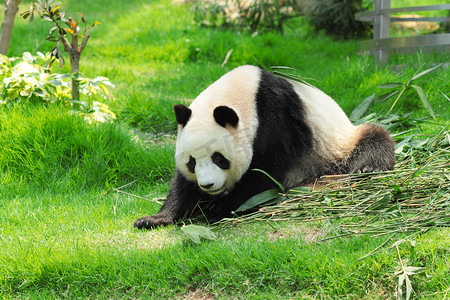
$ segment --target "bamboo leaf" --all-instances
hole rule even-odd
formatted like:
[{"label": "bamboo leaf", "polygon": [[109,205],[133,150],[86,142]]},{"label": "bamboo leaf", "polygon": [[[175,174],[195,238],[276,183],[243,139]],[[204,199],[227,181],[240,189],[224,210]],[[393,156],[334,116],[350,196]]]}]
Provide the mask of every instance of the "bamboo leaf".
[{"label": "bamboo leaf", "polygon": [[450,98],[440,90],[439,91],[444,97],[445,98],[449,101],[450,101]]},{"label": "bamboo leaf", "polygon": [[296,187],[292,189],[289,190],[289,194],[295,195],[296,194],[301,194],[310,193],[312,190],[312,188],[307,186],[299,186],[301,187]]},{"label": "bamboo leaf", "polygon": [[270,67],[272,71],[279,69],[288,70],[297,70],[296,68],[285,66],[274,66]]},{"label": "bamboo leaf", "polygon": [[259,169],[252,169],[252,171],[256,171],[260,172],[264,174],[268,177],[279,187],[280,191],[284,193],[285,191],[285,190],[284,186],[269,174],[263,170]]},{"label": "bamboo leaf", "polygon": [[406,300],[409,300],[411,295],[411,293],[413,289],[412,290],[412,285],[410,280],[408,276],[406,275],[405,274],[406,288]]},{"label": "bamboo leaf", "polygon": [[427,145],[429,143],[428,139],[416,139],[411,141],[410,146],[415,149],[423,149],[425,145]]},{"label": "bamboo leaf", "polygon": [[443,65],[443,63],[439,64],[422,72],[420,72],[420,73],[413,76],[409,81],[410,82],[423,76],[435,70]]},{"label": "bamboo leaf", "polygon": [[397,154],[402,152],[403,148],[407,145],[409,145],[410,141],[411,140],[413,136],[410,135],[406,137],[403,140],[396,144],[394,148],[395,148],[395,153]]},{"label": "bamboo leaf", "polygon": [[436,119],[432,108],[430,103],[429,103],[428,99],[425,94],[422,88],[416,85],[411,85],[416,91],[418,94],[423,104],[433,118],[434,119]]},{"label": "bamboo leaf", "polygon": [[377,97],[376,97],[374,102],[379,103],[381,103],[387,100],[398,93],[400,91],[396,90],[390,93],[386,93]]},{"label": "bamboo leaf", "polygon": [[404,86],[404,84],[402,83],[384,83],[386,84],[381,84],[377,86],[377,87],[385,89],[391,88],[395,88],[400,86]]},{"label": "bamboo leaf", "polygon": [[403,284],[405,280],[406,276],[407,275],[403,273],[403,274],[398,277],[398,293],[399,299],[402,299],[403,297]]},{"label": "bamboo leaf", "polygon": [[241,212],[254,208],[263,204],[271,200],[273,200],[279,197],[279,191],[276,189],[271,189],[266,191],[265,191],[256,195],[252,197],[240,206],[236,211],[237,212]]},{"label": "bamboo leaf", "polygon": [[184,225],[181,227],[181,231],[192,241],[197,244],[200,244],[202,238],[210,240],[214,240],[217,238],[215,233],[210,230],[209,228],[202,226],[191,224],[189,225]]},{"label": "bamboo leaf", "polygon": [[367,112],[373,104],[375,99],[375,93],[373,94],[362,101],[352,112],[350,116],[350,120],[354,122],[360,119],[363,115],[367,113]]},{"label": "bamboo leaf", "polygon": [[424,270],[426,268],[422,267],[418,267],[408,266],[404,268],[404,271],[409,275],[413,275]]}]

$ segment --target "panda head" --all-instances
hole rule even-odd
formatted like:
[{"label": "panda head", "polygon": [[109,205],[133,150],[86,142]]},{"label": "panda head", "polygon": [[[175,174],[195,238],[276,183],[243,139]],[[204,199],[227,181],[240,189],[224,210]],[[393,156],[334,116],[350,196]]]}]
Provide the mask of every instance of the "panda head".
[{"label": "panda head", "polygon": [[209,194],[216,195],[228,192],[247,170],[251,159],[251,154],[242,147],[246,147],[242,143],[245,138],[239,137],[239,117],[235,110],[227,106],[218,106],[214,108],[211,116],[203,115],[195,119],[192,110],[184,105],[175,105],[174,110],[179,129],[177,140],[176,153],[176,161],[177,167],[184,175],[189,180],[197,182],[200,189]]},{"label": "panda head", "polygon": [[212,195],[216,195],[230,191],[233,187],[249,169],[253,154],[253,144],[258,125],[258,121],[256,105],[256,97],[260,82],[260,69],[252,66],[241,66],[225,74],[201,93],[188,107],[181,105],[174,105],[174,111],[178,126],[178,132],[175,157],[177,168],[188,180],[196,182],[201,190]]}]

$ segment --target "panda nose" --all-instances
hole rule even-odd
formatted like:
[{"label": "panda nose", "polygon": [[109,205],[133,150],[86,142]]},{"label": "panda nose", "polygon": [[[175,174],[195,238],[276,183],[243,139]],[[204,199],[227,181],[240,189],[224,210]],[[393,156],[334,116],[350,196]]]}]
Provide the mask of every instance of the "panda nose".
[{"label": "panda nose", "polygon": [[215,183],[210,183],[208,184],[201,184],[200,186],[204,189],[210,189],[214,184]]}]

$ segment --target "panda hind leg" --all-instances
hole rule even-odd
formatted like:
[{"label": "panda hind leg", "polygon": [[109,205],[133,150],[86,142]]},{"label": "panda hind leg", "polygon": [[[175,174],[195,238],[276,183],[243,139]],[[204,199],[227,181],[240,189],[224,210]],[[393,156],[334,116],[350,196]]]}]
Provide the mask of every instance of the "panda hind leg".
[{"label": "panda hind leg", "polygon": [[376,125],[370,124],[364,124],[359,127],[359,131],[358,133],[359,137],[355,148],[347,160],[348,172],[351,173],[365,173],[386,171],[394,169],[395,162],[394,143],[388,131]]}]

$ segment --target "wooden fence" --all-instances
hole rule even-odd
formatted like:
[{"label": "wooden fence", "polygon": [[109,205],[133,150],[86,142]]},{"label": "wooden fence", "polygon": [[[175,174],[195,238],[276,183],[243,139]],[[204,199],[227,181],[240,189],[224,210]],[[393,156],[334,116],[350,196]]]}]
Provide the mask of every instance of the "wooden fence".
[{"label": "wooden fence", "polygon": [[360,52],[372,54],[375,56],[375,62],[383,64],[388,61],[389,53],[393,51],[402,52],[433,47],[450,52],[450,33],[441,33],[390,38],[390,30],[391,22],[421,22],[421,21],[450,23],[450,16],[444,17],[409,17],[403,18],[395,17],[391,17],[391,14],[395,13],[444,10],[450,11],[450,4],[431,5],[411,7],[391,8],[390,0],[375,0],[375,7],[374,11],[366,11],[355,14],[356,20],[373,22],[373,27],[374,35],[373,39],[360,42],[357,46],[357,51]]}]

